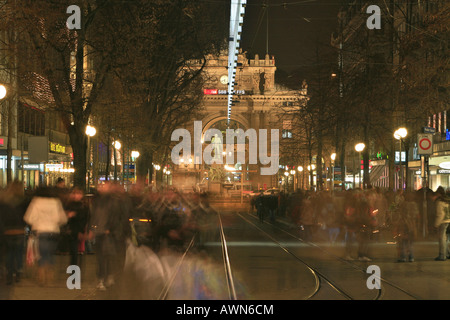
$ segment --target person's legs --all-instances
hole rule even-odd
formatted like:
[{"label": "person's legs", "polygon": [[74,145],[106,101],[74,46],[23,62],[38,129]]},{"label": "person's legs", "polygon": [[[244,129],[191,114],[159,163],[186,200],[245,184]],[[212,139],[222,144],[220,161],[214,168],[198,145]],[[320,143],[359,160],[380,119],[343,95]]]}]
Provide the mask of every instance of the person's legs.
[{"label": "person's legs", "polygon": [[438,257],[434,260],[442,260],[440,261],[446,260],[447,252],[447,236],[446,231],[449,224],[448,223],[444,223],[439,226],[438,231],[439,252],[439,253]]}]

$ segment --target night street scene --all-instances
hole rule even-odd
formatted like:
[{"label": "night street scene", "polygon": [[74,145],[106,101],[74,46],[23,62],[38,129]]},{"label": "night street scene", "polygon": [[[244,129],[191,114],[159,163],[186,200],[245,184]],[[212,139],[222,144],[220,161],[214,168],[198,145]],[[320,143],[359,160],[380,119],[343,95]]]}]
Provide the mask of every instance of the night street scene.
[{"label": "night street scene", "polygon": [[[299,316],[310,303],[333,301],[345,313],[343,301],[450,300],[450,128],[449,61],[450,1],[441,0],[0,0],[0,297],[7,311],[12,300],[69,301],[145,301],[147,312],[194,318],[238,316]],[[314,303],[313,312],[328,309]]]}]

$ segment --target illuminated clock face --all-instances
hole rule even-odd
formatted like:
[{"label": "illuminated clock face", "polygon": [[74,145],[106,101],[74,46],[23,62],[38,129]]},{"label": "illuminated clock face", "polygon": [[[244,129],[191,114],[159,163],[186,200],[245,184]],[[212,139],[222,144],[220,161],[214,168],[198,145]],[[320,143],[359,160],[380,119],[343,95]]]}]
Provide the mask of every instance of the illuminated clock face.
[{"label": "illuminated clock face", "polygon": [[227,84],[228,82],[228,76],[226,75],[224,75],[220,77],[220,82],[223,84]]}]

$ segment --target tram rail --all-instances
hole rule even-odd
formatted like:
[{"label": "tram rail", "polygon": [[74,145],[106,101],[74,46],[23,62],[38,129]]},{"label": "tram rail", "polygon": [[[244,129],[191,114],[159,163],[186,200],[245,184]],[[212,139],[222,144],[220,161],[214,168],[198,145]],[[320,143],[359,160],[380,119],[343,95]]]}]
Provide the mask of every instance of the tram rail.
[{"label": "tram rail", "polygon": [[[349,265],[356,270],[361,272],[367,275],[366,270],[360,266],[353,262],[336,255],[325,248],[314,242],[306,241],[298,236],[290,232],[276,224],[272,223],[268,221],[264,221],[264,223],[269,225],[274,228],[286,234],[292,238],[300,242],[316,248],[320,250],[328,255],[341,262]],[[377,293],[374,300],[380,300],[384,297],[386,290],[386,286],[388,286],[415,300],[422,300],[422,298],[397,284],[392,281],[387,279],[383,277],[379,277],[380,282],[381,286],[380,289],[376,289]],[[256,216],[255,216],[248,214],[250,216],[256,220]],[[323,274],[320,276],[324,276],[324,280],[328,278]],[[255,225],[259,229],[264,232],[261,228]],[[244,218],[241,213],[237,213]],[[348,298],[352,299],[350,295],[348,295]],[[338,286],[335,287],[338,289]],[[332,283],[329,284],[332,285]]]}]

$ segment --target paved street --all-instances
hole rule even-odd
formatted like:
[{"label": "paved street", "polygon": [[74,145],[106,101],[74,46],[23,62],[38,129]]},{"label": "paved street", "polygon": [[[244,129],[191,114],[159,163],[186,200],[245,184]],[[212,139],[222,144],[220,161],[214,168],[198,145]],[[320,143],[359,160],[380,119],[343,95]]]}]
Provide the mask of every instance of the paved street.
[{"label": "paved street", "polygon": [[[411,263],[397,263],[396,258],[396,245],[384,242],[372,243],[370,249],[372,262],[350,261],[343,261],[344,245],[340,242],[333,246],[318,243],[317,247],[304,244],[282,233],[269,224],[255,224],[260,230],[249,224],[245,225],[238,214],[229,212],[222,214],[230,259],[238,289],[238,299],[251,300],[302,300],[306,299],[331,300],[340,300],[344,299],[323,284],[317,294],[308,298],[307,294],[313,289],[313,282],[305,267],[289,255],[295,255],[310,267],[347,293],[355,300],[371,300],[375,299],[392,300],[402,299],[450,300],[450,261],[434,261],[437,251],[437,242],[433,240],[419,241],[415,245],[416,261]],[[125,278],[121,279],[117,284],[106,291],[96,290],[96,254],[82,256],[81,266],[81,289],[67,289],[66,281],[70,275],[65,272],[69,261],[69,255],[56,255],[55,280],[51,285],[43,287],[36,284],[35,268],[26,267],[22,281],[6,287],[4,277],[0,283],[0,300],[108,300],[139,299],[154,299],[158,297],[142,296],[136,294],[137,287]],[[377,296],[374,290],[369,290],[366,285],[366,280],[370,276],[363,271],[370,265],[380,266],[383,290],[382,296]],[[280,250],[273,242],[261,239],[260,234],[265,231],[282,244],[284,249]],[[208,253],[220,263],[218,244],[209,243]],[[276,225],[289,231],[292,226],[280,219]],[[241,213],[242,217],[252,222],[253,217],[246,213]],[[183,280],[193,275],[184,273]],[[228,299],[225,295],[217,299]]]}]

